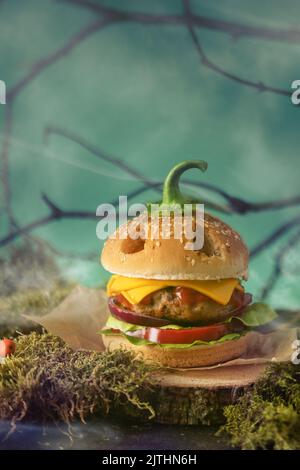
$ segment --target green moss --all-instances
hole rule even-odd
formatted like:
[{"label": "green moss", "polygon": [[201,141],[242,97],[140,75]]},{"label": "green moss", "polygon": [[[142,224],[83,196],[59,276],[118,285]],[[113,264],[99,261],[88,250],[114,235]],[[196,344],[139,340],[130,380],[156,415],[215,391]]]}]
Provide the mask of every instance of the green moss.
[{"label": "green moss", "polygon": [[152,386],[149,377],[152,368],[139,360],[133,360],[132,354],[121,351],[109,352],[99,354],[79,351],[75,352],[65,345],[62,340],[47,334],[40,335],[35,333],[17,339],[17,350],[15,355],[6,359],[5,364],[0,366],[0,419],[10,420],[13,426],[19,421],[24,419],[34,421],[63,421],[68,423],[78,418],[84,421],[91,413],[106,413],[118,409],[123,409],[130,414],[132,410],[138,410],[140,414],[152,417],[154,413],[150,404],[142,399],[141,390],[150,391]]},{"label": "green moss", "polygon": [[273,364],[267,370],[264,376],[252,389],[247,391],[234,405],[225,406],[224,415],[227,423],[222,427],[221,432],[227,432],[231,439],[232,444],[243,449],[300,449],[300,367],[289,363],[290,364]]}]

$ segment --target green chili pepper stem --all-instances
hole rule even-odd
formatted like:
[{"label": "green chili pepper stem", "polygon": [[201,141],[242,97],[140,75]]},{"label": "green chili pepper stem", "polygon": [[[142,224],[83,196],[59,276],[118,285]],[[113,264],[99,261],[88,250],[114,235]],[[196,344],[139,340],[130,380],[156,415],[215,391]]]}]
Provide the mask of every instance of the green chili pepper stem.
[{"label": "green chili pepper stem", "polygon": [[166,178],[164,183],[163,190],[163,196],[162,203],[170,205],[174,204],[178,204],[182,205],[185,203],[190,202],[181,192],[179,186],[179,181],[181,176],[186,170],[194,168],[200,169],[201,171],[205,172],[207,168],[207,162],[200,160],[195,161],[189,160],[191,161],[184,161],[175,166],[169,173]]}]

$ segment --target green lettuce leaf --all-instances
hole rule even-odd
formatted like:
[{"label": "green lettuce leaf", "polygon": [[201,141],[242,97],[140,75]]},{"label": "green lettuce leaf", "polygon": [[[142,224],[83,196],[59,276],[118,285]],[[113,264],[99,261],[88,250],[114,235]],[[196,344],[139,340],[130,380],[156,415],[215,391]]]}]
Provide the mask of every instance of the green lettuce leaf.
[{"label": "green lettuce leaf", "polygon": [[233,319],[237,319],[241,321],[245,326],[250,327],[255,327],[263,325],[272,321],[278,316],[276,312],[271,307],[266,304],[262,303],[254,303],[248,306],[243,312],[242,316],[234,316],[227,320],[228,323]]},{"label": "green lettuce leaf", "polygon": [[[222,343],[229,340],[234,340],[240,338],[242,334],[236,333],[231,333],[224,336],[218,340],[208,341],[210,342],[199,340],[192,342],[194,343],[184,344],[170,344],[172,343],[165,344],[155,343],[144,339],[131,336],[125,333],[116,333],[121,335],[127,339],[130,343],[137,345],[147,345],[158,346],[164,348],[169,348],[182,349],[189,348],[193,346],[202,345],[213,345],[217,344]],[[105,329],[101,331],[101,334],[109,336],[110,335],[117,335],[112,329]]]},{"label": "green lettuce leaf", "polygon": [[105,328],[112,329],[118,329],[125,333],[129,331],[134,331],[139,330],[145,328],[144,326],[136,325],[128,323],[124,321],[122,321],[111,315],[110,315],[106,323]]},{"label": "green lettuce leaf", "polygon": [[[121,330],[123,332],[134,331],[139,330],[145,328],[145,326],[137,325],[128,323],[124,321],[122,321],[111,315],[110,315],[105,326],[105,327],[117,329]],[[192,327],[190,326],[186,327],[178,325],[168,324],[168,325],[160,327],[160,329],[189,329]]]}]

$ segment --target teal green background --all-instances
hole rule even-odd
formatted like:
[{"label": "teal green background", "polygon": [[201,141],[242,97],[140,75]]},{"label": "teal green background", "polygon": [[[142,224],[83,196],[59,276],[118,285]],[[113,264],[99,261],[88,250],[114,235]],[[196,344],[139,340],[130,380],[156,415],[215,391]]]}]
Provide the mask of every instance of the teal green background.
[{"label": "teal green background", "polygon": [[[67,56],[44,71],[18,97],[14,105],[13,137],[10,152],[10,176],[13,195],[13,208],[19,223],[25,224],[48,212],[41,198],[41,191],[45,193],[62,208],[95,211],[99,203],[112,201],[120,194],[126,194],[141,185],[134,178],[95,157],[75,144],[55,135],[45,144],[43,133],[46,125],[55,125],[74,131],[104,151],[129,163],[150,178],[162,180],[172,165],[184,159],[206,159],[209,166],[205,176],[191,171],[190,176],[215,184],[234,195],[258,202],[289,197],[299,193],[300,162],[299,157],[299,107],[293,106],[289,97],[268,93],[261,93],[220,76],[201,65],[185,26],[143,25],[132,23],[120,23],[99,31],[80,44]],[[95,17],[92,13],[68,4],[47,0],[3,0],[0,4],[0,77],[10,88],[24,76],[33,63],[58,48]],[[237,42],[224,33],[200,29],[198,33],[209,57],[221,66],[245,78],[289,90],[292,80],[300,79],[299,58],[300,44],[241,37]],[[194,11],[210,17],[250,24],[278,28],[288,28],[299,25],[300,6],[298,1],[203,0],[191,2]],[[59,221],[46,225],[34,232],[60,249],[81,253],[101,250],[101,243],[96,237],[96,222],[76,219]],[[251,248],[278,226],[300,212],[298,207],[274,211],[222,217],[241,233]],[[299,279],[300,273],[298,245],[284,262],[284,274],[269,299],[276,306],[298,308],[300,303]],[[99,265],[98,259],[89,262],[75,259],[60,259],[66,276],[89,285],[100,285],[108,276]],[[258,296],[272,268],[274,255],[287,240],[286,236],[251,262],[249,288]],[[160,13],[182,13],[182,3],[176,0],[104,1],[99,2],[124,9]],[[148,191],[134,201],[145,202],[158,197],[153,191]],[[212,193],[202,191],[198,194],[219,201]],[[0,229],[3,235],[7,229],[3,215]],[[2,134],[4,105],[0,109],[0,123]]]}]

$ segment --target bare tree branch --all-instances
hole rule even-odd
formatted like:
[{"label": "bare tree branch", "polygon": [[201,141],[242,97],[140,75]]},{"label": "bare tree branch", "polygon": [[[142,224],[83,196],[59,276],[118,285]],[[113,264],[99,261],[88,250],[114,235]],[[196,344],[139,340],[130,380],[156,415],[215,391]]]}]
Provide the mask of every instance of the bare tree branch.
[{"label": "bare tree branch", "polygon": [[190,10],[189,4],[189,0],[183,0],[184,10],[185,8],[185,14],[187,21],[187,27],[191,37],[196,50],[199,56],[201,64],[207,68],[226,78],[236,82],[242,85],[253,88],[260,92],[270,92],[281,95],[288,96],[292,95],[290,90],[284,90],[276,87],[265,85],[263,82],[259,81],[258,82],[242,78],[235,74],[224,69],[209,59],[194,29],[192,14]]},{"label": "bare tree branch", "polygon": [[[205,202],[210,208],[226,214],[234,213],[237,214],[244,214],[252,212],[259,212],[267,210],[276,210],[300,205],[300,195],[288,198],[258,203],[251,202],[241,198],[236,197],[215,185],[203,181],[189,180],[184,179],[183,182],[196,188],[206,189],[221,196],[227,201],[228,205],[215,204],[209,200]],[[52,135],[58,135],[71,141],[79,145],[86,150],[99,158],[112,164],[143,183],[145,186],[138,189],[136,195],[141,194],[148,189],[152,189],[161,194],[163,182],[159,181],[150,180],[130,165],[126,163],[121,159],[115,157],[108,154],[97,146],[92,144],[74,132],[57,126],[48,126],[45,130],[45,136],[46,138]]]},{"label": "bare tree branch", "polygon": [[73,219],[77,218],[95,220],[96,217],[95,212],[87,211],[73,210],[65,210],[61,209],[55,204],[43,193],[42,198],[48,207],[49,209],[49,214],[34,221],[22,227],[19,227],[0,240],[0,248],[6,245],[14,240],[19,237],[29,233],[34,230],[51,222],[63,219]]},{"label": "bare tree branch", "polygon": [[[291,28],[283,29],[246,25],[247,24],[207,17],[202,15],[191,13],[191,20],[194,26],[201,29],[206,29],[225,33],[235,39],[246,37],[249,38],[256,38],[269,41],[278,41],[292,43],[298,43],[300,40],[300,28]],[[103,15],[107,14],[111,15],[117,20],[139,23],[145,25],[155,25],[159,24],[174,25],[186,25],[187,21],[185,15],[169,14],[168,15],[147,13],[136,11],[128,11],[103,5],[98,2],[87,0],[58,0],[59,2],[72,4],[89,10],[97,14]]]},{"label": "bare tree branch", "polygon": [[34,64],[26,75],[10,89],[7,92],[7,100],[10,104],[22,90],[46,69],[68,55],[76,47],[86,39],[96,32],[106,27],[114,21],[112,18],[106,17],[107,18],[102,18],[89,24],[76,34],[64,45],[46,57],[41,59]]},{"label": "bare tree branch", "polygon": [[300,230],[297,230],[295,234],[289,239],[285,246],[280,249],[276,255],[273,269],[267,282],[262,291],[261,298],[264,299],[269,295],[274,288],[279,278],[283,273],[283,263],[285,258],[288,254],[300,241]]},{"label": "bare tree branch", "polygon": [[143,183],[148,189],[152,189],[160,193],[160,190],[157,185],[157,182],[151,180],[147,178],[140,172],[120,159],[112,156],[101,150],[97,147],[91,144],[73,132],[59,127],[53,126],[48,126],[45,130],[45,136],[48,137],[54,134],[63,137],[72,141],[102,160],[112,164]]},{"label": "bare tree branch", "polygon": [[242,215],[253,212],[253,213],[274,210],[278,210],[286,208],[300,205],[300,195],[294,196],[287,198],[270,201],[260,202],[252,202],[232,195],[215,185],[208,183],[200,181],[189,181],[183,180],[187,183],[192,185],[196,187],[200,187],[211,191],[223,197],[227,201],[228,205],[226,208],[226,213],[238,214]]},{"label": "bare tree branch", "polygon": [[[273,210],[284,209],[284,208],[296,206],[300,204],[300,195],[272,201],[257,203],[246,202],[246,205],[248,205],[246,212],[260,212],[268,210]],[[241,212],[239,213],[243,213],[245,212]]]},{"label": "bare tree branch", "polygon": [[[107,153],[90,143],[74,132],[59,127],[49,126],[45,129],[45,137],[55,134],[65,138],[77,144],[102,160],[109,162],[117,168],[122,170],[129,175],[133,176],[137,181],[141,181],[144,185],[144,188],[137,189],[136,195],[140,194],[146,190],[151,189],[158,193],[161,197],[161,193],[163,182],[159,181],[155,181],[147,178],[133,167],[120,159],[107,154]],[[203,200],[201,201],[211,209],[227,214],[231,212],[229,207],[209,201]],[[203,183],[203,187],[212,191],[218,192],[222,190],[217,189],[212,185]],[[189,181],[188,184],[197,187],[201,187],[201,183]]]},{"label": "bare tree branch", "polygon": [[[48,215],[39,218],[22,227],[20,227],[17,223],[14,230],[0,240],[0,247],[5,246],[22,236],[27,236],[34,230],[40,227],[57,220],[66,219],[80,219],[101,220],[101,217],[96,217],[96,211],[76,210],[63,210],[44,193],[41,196],[46,205],[49,209]],[[128,200],[132,199],[145,190],[144,186],[134,190],[127,195]],[[119,201],[117,198],[110,203],[114,206],[118,205]],[[116,215],[118,215],[118,211],[116,211]],[[54,247],[51,248],[55,251]]]},{"label": "bare tree branch", "polygon": [[273,244],[279,239],[286,234],[292,229],[297,226],[300,225],[300,217],[298,214],[296,217],[287,222],[283,224],[255,246],[255,247],[250,250],[250,256],[253,258],[259,254],[264,250],[269,247]]}]

